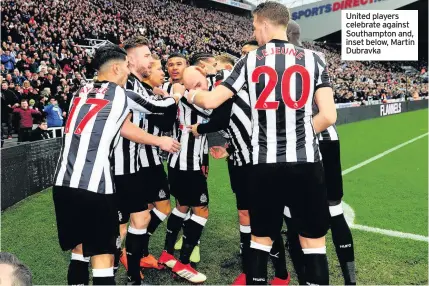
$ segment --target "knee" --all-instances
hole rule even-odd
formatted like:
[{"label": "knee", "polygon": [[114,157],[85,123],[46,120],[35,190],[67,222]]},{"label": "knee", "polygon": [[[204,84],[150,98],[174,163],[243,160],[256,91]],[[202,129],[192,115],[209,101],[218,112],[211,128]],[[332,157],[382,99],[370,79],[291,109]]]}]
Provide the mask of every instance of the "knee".
[{"label": "knee", "polygon": [[143,229],[147,227],[150,221],[150,215],[149,210],[147,210],[145,211],[131,214],[130,224],[133,228],[138,229]]},{"label": "knee", "polygon": [[199,207],[193,207],[192,209],[194,215],[207,219],[209,215],[209,211],[208,206],[203,206]]},{"label": "knee", "polygon": [[272,246],[273,242],[271,238],[269,237],[259,237],[252,235],[251,237],[251,241],[260,245],[265,246]]},{"label": "knee", "polygon": [[82,244],[77,245],[73,250],[72,248],[72,253],[78,254],[82,254],[83,256],[83,251]]},{"label": "knee", "polygon": [[167,215],[171,212],[171,208],[170,201],[168,200],[160,202],[158,202],[156,204],[156,209],[163,213],[163,214]]},{"label": "knee", "polygon": [[239,217],[239,221],[240,225],[244,225],[245,226],[250,225],[250,218],[248,210],[239,210],[238,213]]},{"label": "knee", "polygon": [[299,240],[302,248],[304,249],[313,248],[320,248],[325,247],[326,243],[325,236],[318,238],[307,238],[300,236],[299,235]]}]

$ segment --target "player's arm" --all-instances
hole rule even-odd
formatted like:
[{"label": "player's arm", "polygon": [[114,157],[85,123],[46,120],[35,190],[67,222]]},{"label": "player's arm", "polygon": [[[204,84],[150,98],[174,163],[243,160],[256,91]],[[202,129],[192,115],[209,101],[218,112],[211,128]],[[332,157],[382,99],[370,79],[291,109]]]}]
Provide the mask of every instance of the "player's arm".
[{"label": "player's arm", "polygon": [[141,129],[130,121],[131,115],[128,115],[121,128],[120,134],[125,138],[131,141],[141,144],[150,145],[159,147],[163,150],[172,153],[174,153],[180,150],[180,143],[172,138],[164,136],[161,137],[150,134]]},{"label": "player's arm", "polygon": [[189,103],[194,104],[203,108],[208,109],[214,109],[218,107],[223,103],[234,95],[238,93],[246,82],[245,71],[247,59],[247,56],[238,61],[233,70],[230,76],[212,91],[211,92],[198,90],[191,90],[186,97]]},{"label": "player's arm", "polygon": [[166,132],[171,131],[173,127],[174,122],[175,122],[177,114],[177,108],[170,110],[162,115],[156,114],[152,114],[148,115],[147,119],[159,128],[161,131]]},{"label": "player's arm", "polygon": [[129,108],[138,111],[149,114],[154,113],[159,114],[163,114],[168,111],[176,108],[176,99],[172,97],[163,98],[157,99],[148,95],[142,95],[130,90],[126,90],[125,92],[129,102],[128,103]]},{"label": "player's arm", "polygon": [[233,100],[229,99],[218,107],[219,108],[214,109],[209,121],[207,123],[198,125],[197,130],[198,134],[205,134],[215,132],[226,129],[229,125],[232,107],[233,105]]},{"label": "player's arm", "polygon": [[316,133],[319,133],[325,130],[336,122],[337,116],[336,106],[335,105],[333,91],[331,87],[331,84],[326,63],[325,62],[324,55],[319,56],[315,55],[318,66],[320,71],[319,76],[316,80],[315,90],[315,102],[319,109],[319,113],[313,117],[313,125]]}]

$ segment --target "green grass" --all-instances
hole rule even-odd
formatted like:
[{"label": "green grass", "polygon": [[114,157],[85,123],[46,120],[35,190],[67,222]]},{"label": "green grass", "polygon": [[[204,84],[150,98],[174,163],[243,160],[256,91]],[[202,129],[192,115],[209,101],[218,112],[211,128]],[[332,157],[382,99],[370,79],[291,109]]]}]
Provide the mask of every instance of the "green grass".
[{"label": "green grass", "polygon": [[[344,177],[345,200],[356,212],[356,223],[417,234],[427,235],[428,190],[427,147],[428,142],[426,137],[400,149],[345,176]],[[2,215],[2,250],[14,253],[33,271],[35,284],[66,284],[66,271],[70,255],[61,251],[58,245],[51,191],[46,190],[25,200],[5,211]],[[428,284],[428,243],[356,230],[352,230],[354,238],[356,256],[357,278],[359,284]],[[210,216],[201,240],[201,251],[202,261],[197,268],[208,276],[207,284],[218,284],[229,285],[240,271],[238,263],[227,269],[219,267],[225,260],[237,258],[239,237],[234,197],[230,190],[226,162],[211,160],[209,180],[210,202]],[[341,142],[343,170],[397,145],[427,132],[427,109],[383,118],[339,126]],[[328,235],[328,254],[331,276],[331,284],[342,284],[343,282],[333,246]],[[168,271],[147,271],[145,280],[146,284],[183,284],[172,279]],[[152,237],[150,247],[151,253],[158,256],[162,248],[166,224],[162,224]],[[118,284],[125,283],[125,272],[121,270],[117,279]],[[291,283],[297,283],[294,274]],[[292,265],[288,259],[290,271]]]}]

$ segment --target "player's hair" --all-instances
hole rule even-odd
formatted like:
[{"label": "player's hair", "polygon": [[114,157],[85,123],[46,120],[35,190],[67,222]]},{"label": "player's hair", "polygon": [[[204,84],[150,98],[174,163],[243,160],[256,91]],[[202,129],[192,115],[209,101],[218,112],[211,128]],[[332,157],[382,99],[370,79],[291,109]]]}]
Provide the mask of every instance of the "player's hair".
[{"label": "player's hair", "polygon": [[4,252],[0,252],[0,264],[3,264],[10,265],[13,269],[11,280],[12,280],[12,285],[17,286],[31,286],[32,284],[32,274],[28,267],[23,264],[19,261],[17,257],[10,253]]},{"label": "player's hair", "polygon": [[272,22],[276,25],[287,26],[290,18],[290,13],[288,8],[284,5],[278,2],[271,1],[267,1],[258,5],[253,12],[253,15],[257,15],[259,19],[260,18],[264,18],[269,20]]},{"label": "player's hair", "polygon": [[130,38],[126,40],[123,44],[124,49],[127,51],[130,49],[139,47],[143,46],[147,46],[149,45],[149,41],[147,38],[138,35]]},{"label": "player's hair", "polygon": [[215,57],[211,54],[207,53],[194,53],[190,59],[190,65],[193,66],[198,64],[202,61],[204,61]]},{"label": "player's hair", "polygon": [[223,54],[215,57],[216,61],[218,61],[222,63],[229,64],[231,64],[233,67],[235,64],[234,59],[228,55],[227,54]]},{"label": "player's hair", "polygon": [[177,58],[176,57],[184,59],[186,62],[187,60],[186,58],[183,54],[179,53],[175,53],[171,54],[168,58],[167,61],[173,58]]},{"label": "player's hair", "polygon": [[243,47],[247,45],[258,46],[258,44],[256,40],[250,40],[245,42],[244,42],[242,46],[243,46]]},{"label": "player's hair", "polygon": [[116,45],[112,44],[106,44],[96,50],[93,61],[95,70],[100,70],[102,66],[106,64],[108,62],[114,60],[118,60],[125,61],[126,59],[127,54],[125,50]]},{"label": "player's hair", "polygon": [[160,58],[157,54],[153,54],[151,55],[153,60],[160,60]]}]

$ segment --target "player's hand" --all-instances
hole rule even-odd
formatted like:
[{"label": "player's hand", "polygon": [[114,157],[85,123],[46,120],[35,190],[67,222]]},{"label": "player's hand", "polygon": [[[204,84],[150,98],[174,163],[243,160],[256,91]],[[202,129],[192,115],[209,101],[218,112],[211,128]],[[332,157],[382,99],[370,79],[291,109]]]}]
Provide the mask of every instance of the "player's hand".
[{"label": "player's hand", "polygon": [[192,99],[195,93],[196,93],[200,90],[195,90],[193,89],[191,90],[185,94],[186,100],[187,98],[188,103],[193,104]]},{"label": "player's hand", "polygon": [[172,87],[173,89],[173,94],[181,94],[183,96],[186,90],[186,89],[183,85],[179,83],[175,83],[175,85],[174,83]]},{"label": "player's hand", "polygon": [[214,146],[210,148],[210,153],[212,157],[216,159],[220,159],[228,157],[229,153],[228,155],[227,149],[221,146]]},{"label": "player's hand", "polygon": [[153,90],[154,94],[159,95],[164,97],[168,97],[169,96],[168,92],[158,87],[155,87]]},{"label": "player's hand", "polygon": [[199,137],[200,135],[197,130],[197,129],[199,125],[198,123],[193,125],[187,126],[187,128],[191,130],[188,131],[191,131],[195,137]]},{"label": "player's hand", "polygon": [[171,137],[163,136],[159,138],[160,142],[159,143],[159,147],[163,150],[172,153],[178,152],[180,149],[180,143]]}]

